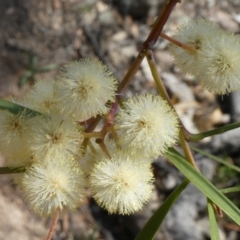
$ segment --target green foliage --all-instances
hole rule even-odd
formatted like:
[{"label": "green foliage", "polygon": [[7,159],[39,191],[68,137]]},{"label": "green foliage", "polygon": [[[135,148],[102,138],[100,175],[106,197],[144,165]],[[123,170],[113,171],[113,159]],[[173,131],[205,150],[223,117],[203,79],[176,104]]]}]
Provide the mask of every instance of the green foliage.
[{"label": "green foliage", "polygon": [[0,99],[0,109],[9,111],[10,112],[14,114],[20,114],[24,112],[30,117],[33,117],[37,115],[38,115],[42,114],[36,111],[20,105],[16,103],[11,102],[6,100]]},{"label": "green foliage", "polygon": [[160,227],[166,216],[168,212],[171,208],[182,192],[188,185],[189,184],[189,180],[186,179],[176,188],[164,202],[156,211],[148,221],[147,223],[135,239],[136,240],[154,239],[155,234],[156,236],[157,231]]},{"label": "green foliage", "polygon": [[219,232],[218,231],[218,227],[215,215],[215,212],[213,207],[213,203],[209,200],[208,201],[208,210],[210,226],[210,230],[211,240],[220,240]]}]

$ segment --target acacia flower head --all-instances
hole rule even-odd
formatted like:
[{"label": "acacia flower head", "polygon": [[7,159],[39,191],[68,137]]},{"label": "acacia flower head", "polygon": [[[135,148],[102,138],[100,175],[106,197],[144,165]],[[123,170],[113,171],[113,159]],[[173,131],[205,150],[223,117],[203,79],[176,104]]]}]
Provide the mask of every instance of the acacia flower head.
[{"label": "acacia flower head", "polygon": [[48,114],[52,112],[59,112],[59,105],[57,100],[56,99],[54,91],[55,86],[55,82],[53,81],[46,81],[40,80],[42,81],[37,81],[27,94],[24,99],[24,101],[25,105],[30,107],[31,108],[40,112]]},{"label": "acacia flower head", "polygon": [[88,119],[99,114],[105,114],[109,108],[105,105],[109,101],[113,101],[115,94],[117,86],[117,82],[116,80],[106,66],[99,61],[91,58],[87,58],[82,60],[68,63],[64,68],[59,80],[56,86],[56,94],[63,113],[73,117],[77,121],[83,121]]},{"label": "acacia flower head", "polygon": [[22,167],[29,166],[36,160],[34,156],[31,153],[30,149],[28,149],[28,146],[23,146],[23,144],[15,144],[13,148],[12,146],[11,152],[9,149],[6,153],[4,153],[5,164],[4,164],[5,166],[14,168],[17,167]]},{"label": "acacia flower head", "polygon": [[144,149],[145,154],[150,156],[163,154],[166,149],[171,146],[176,142],[178,135],[178,121],[177,116],[175,113],[161,97],[148,94],[130,99],[124,103],[124,109],[121,109],[118,116],[115,128],[121,130],[120,132],[119,139],[123,146],[128,146],[132,151],[134,153],[140,150]]},{"label": "acacia flower head", "polygon": [[111,159],[105,158],[101,159],[94,167],[91,173],[90,178],[90,182],[92,189],[94,198],[99,205],[104,208],[110,213],[129,214],[139,210],[145,202],[149,199],[153,186],[153,175],[149,163],[139,162],[132,158],[128,155],[122,151],[120,151],[113,154]]},{"label": "acacia flower head", "polygon": [[70,209],[74,209],[80,206],[83,200],[85,189],[85,180],[81,171],[78,163],[73,159],[65,159],[65,161],[59,160],[58,158],[62,159],[62,156],[55,156],[55,159],[47,159],[40,163],[36,163],[29,167],[25,173],[24,173],[21,185],[22,191],[23,189],[25,199],[29,202],[30,207],[38,214],[42,216],[47,216],[53,214],[57,209],[62,210],[65,208]]},{"label": "acacia flower head", "polygon": [[213,44],[212,39],[221,34],[222,30],[217,25],[210,21],[207,21],[200,18],[192,21],[192,20],[183,25],[179,27],[176,33],[173,38],[185,44],[193,46],[197,51],[192,51],[184,49],[175,45],[171,44],[170,48],[170,52],[173,56],[175,60],[177,66],[185,73],[189,73],[195,76],[201,73],[204,68],[205,64],[202,54],[206,47]]},{"label": "acacia flower head", "polygon": [[80,152],[80,145],[83,138],[81,130],[75,121],[68,119],[64,119],[58,115],[52,115],[51,117],[41,116],[36,117],[31,119],[31,123],[29,127],[29,131],[31,132],[31,140],[29,143],[32,153],[39,159],[43,158],[47,155],[53,156],[58,155],[57,156],[61,155],[64,157],[69,157],[74,155],[78,155]]},{"label": "acacia flower head", "polygon": [[11,147],[15,146],[19,149],[26,149],[27,144],[27,140],[29,136],[29,131],[28,127],[29,123],[29,119],[26,113],[24,112],[17,114],[13,114],[10,112],[6,110],[0,110],[0,137],[1,139],[0,144],[0,148],[3,153],[6,153],[11,152]]},{"label": "acacia flower head", "polygon": [[204,50],[203,57],[205,64],[205,68],[199,76],[200,82],[202,86],[211,92],[219,94],[224,94],[235,91],[240,90],[240,38],[233,34],[223,33],[212,39],[212,44],[207,46]]}]

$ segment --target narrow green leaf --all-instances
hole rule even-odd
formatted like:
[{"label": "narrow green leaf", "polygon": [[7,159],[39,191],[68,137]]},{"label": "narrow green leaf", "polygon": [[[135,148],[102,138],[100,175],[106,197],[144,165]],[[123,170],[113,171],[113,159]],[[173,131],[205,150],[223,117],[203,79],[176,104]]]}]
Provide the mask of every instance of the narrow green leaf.
[{"label": "narrow green leaf", "polygon": [[190,182],[186,179],[174,190],[164,202],[156,211],[148,221],[144,227],[135,239],[136,240],[147,240],[153,239],[155,235],[162,223],[170,209],[175,202],[178,198],[182,192],[187,186],[189,183]]},{"label": "narrow green leaf", "polygon": [[189,137],[189,141],[199,141],[207,137],[223,133],[240,127],[240,122],[236,122],[236,123],[229,124],[222,127],[221,127],[211,130],[204,132],[203,132],[196,134],[190,134]]},{"label": "narrow green leaf", "polygon": [[210,229],[211,240],[221,240],[219,234],[218,229],[218,225],[216,220],[215,215],[214,209],[211,201],[209,199],[208,201],[208,213],[209,217]]},{"label": "narrow green leaf", "polygon": [[221,209],[231,218],[238,224],[240,224],[240,210],[225,196],[210,182],[199,172],[184,158],[173,148],[169,148],[169,150],[166,154],[166,155],[169,159],[196,187],[207,197]]},{"label": "narrow green leaf", "polygon": [[0,174],[10,174],[17,173],[21,173],[25,172],[25,167],[18,167],[14,168],[6,167],[0,167]]},{"label": "narrow green leaf", "polygon": [[240,192],[240,186],[237,186],[233,187],[223,189],[219,190],[224,194],[236,192]]},{"label": "narrow green leaf", "polygon": [[227,162],[224,160],[209,153],[207,153],[207,152],[193,146],[190,146],[191,149],[214,160],[234,170],[240,172],[240,168],[232,164]]},{"label": "narrow green leaf", "polygon": [[18,114],[24,111],[27,112],[25,113],[31,117],[33,117],[37,115],[38,115],[42,114],[38,112],[33,110],[20,105],[6,100],[0,99],[0,109],[4,110],[8,110],[10,112],[14,114]]}]

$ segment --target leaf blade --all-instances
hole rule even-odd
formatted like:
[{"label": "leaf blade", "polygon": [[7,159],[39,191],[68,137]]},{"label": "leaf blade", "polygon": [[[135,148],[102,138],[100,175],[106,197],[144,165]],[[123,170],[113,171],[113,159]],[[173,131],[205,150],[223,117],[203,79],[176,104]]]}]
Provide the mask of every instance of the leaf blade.
[{"label": "leaf blade", "polygon": [[210,182],[200,173],[184,158],[173,148],[169,148],[168,153],[167,151],[166,155],[169,159],[187,178],[206,196],[221,209],[231,218],[237,223],[240,225],[240,210],[225,196]]},{"label": "leaf blade", "polygon": [[175,202],[178,198],[184,189],[188,186],[189,182],[186,178],[168,197],[164,202],[156,211],[148,221],[140,232],[135,239],[136,240],[140,240],[153,239],[155,235],[162,223],[165,218],[171,207]]},{"label": "leaf blade", "polygon": [[211,240],[221,240],[219,235],[218,226],[215,215],[214,209],[211,201],[209,199],[208,202],[208,211],[210,227]]},{"label": "leaf blade", "polygon": [[25,107],[15,103],[2,99],[0,99],[0,109],[4,110],[8,110],[10,112],[14,114],[18,114],[23,112],[25,111],[27,115],[31,116],[32,117],[37,116],[35,115],[39,115],[42,114],[38,112],[29,108]]}]

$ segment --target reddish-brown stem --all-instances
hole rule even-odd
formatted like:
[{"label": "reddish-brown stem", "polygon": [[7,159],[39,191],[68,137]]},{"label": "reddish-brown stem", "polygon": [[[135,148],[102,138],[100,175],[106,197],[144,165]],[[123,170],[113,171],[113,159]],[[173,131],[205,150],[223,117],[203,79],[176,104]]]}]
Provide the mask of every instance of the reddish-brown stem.
[{"label": "reddish-brown stem", "polygon": [[172,11],[174,7],[180,0],[166,0],[164,6],[157,19],[153,25],[153,27],[148,37],[145,41],[142,46],[143,46],[137,57],[122,81],[119,85],[118,89],[118,93],[120,94],[124,91],[131,81],[133,77],[137,71],[145,55],[145,53],[147,49],[151,49],[156,42],[164,26]]},{"label": "reddish-brown stem", "polygon": [[54,215],[54,218],[53,218],[51,226],[48,234],[46,240],[51,240],[54,233],[55,226],[56,226],[59,216],[59,209],[57,209]]},{"label": "reddish-brown stem", "polygon": [[163,28],[171,13],[176,4],[181,2],[181,0],[166,0],[165,6],[163,8],[154,24],[152,29],[148,37],[144,43],[143,42],[143,47],[146,49],[151,49],[156,42]]},{"label": "reddish-brown stem", "polygon": [[107,119],[108,123],[112,124],[114,120],[114,116],[115,116],[118,104],[118,103],[116,100],[112,105],[110,112],[107,117]]},{"label": "reddish-brown stem", "polygon": [[[180,4],[180,0],[165,0],[165,4],[157,19],[153,25],[153,27],[148,37],[145,41],[142,46],[143,46],[141,50],[135,60],[132,64],[128,71],[121,82],[120,83],[118,87],[118,91],[117,92],[120,97],[122,94],[129,85],[137,71],[142,61],[145,56],[146,50],[152,48],[153,46],[156,42],[162,30],[174,7],[177,3],[178,1]],[[97,119],[91,119],[88,126],[85,132],[89,132],[93,130],[100,120],[102,118],[98,115]],[[83,148],[87,146],[88,140],[85,139],[82,145],[84,147]],[[119,100],[118,98],[118,102],[119,104]]]},{"label": "reddish-brown stem", "polygon": [[128,86],[132,80],[132,79],[136,73],[142,61],[145,56],[145,51],[143,48],[139,53],[135,60],[132,64],[127,73],[123,79],[120,83],[118,87],[118,94],[122,95],[121,94]]},{"label": "reddish-brown stem", "polygon": [[197,49],[194,46],[182,43],[183,42],[180,42],[177,40],[163,33],[161,33],[160,36],[165,39],[172,43],[173,44],[181,48],[189,51],[196,52]]},{"label": "reddish-brown stem", "polygon": [[110,110],[109,114],[106,115],[106,122],[104,126],[101,131],[102,135],[103,138],[105,136],[107,132],[107,128],[111,126],[112,125],[114,120],[114,116],[115,116],[118,104],[117,99],[112,105],[111,109]]},{"label": "reddish-brown stem", "polygon": [[86,132],[90,132],[94,130],[94,129],[101,119],[101,116],[97,116],[96,118],[91,118],[91,120],[89,120],[88,125],[88,126],[85,131]]}]

